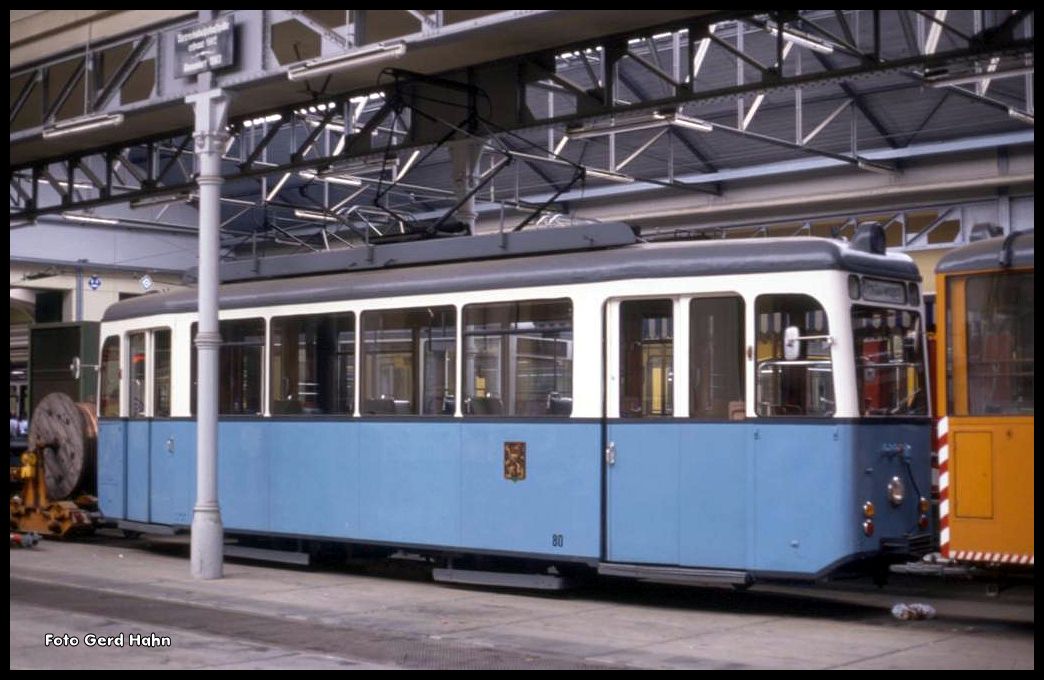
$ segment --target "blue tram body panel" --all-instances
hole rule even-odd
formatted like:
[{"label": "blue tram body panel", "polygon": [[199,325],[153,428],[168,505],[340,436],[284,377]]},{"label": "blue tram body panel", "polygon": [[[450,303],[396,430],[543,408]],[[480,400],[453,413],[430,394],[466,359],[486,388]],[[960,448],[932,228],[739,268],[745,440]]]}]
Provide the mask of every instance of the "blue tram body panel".
[{"label": "blue tram body panel", "polygon": [[328,422],[286,422],[269,424],[264,440],[270,455],[269,491],[271,512],[270,529],[276,533],[330,537],[350,537],[360,534],[360,491],[365,482],[360,478],[359,445],[359,429],[356,423]]},{"label": "blue tram body panel", "polygon": [[[902,424],[858,424],[850,428],[858,456],[859,466],[853,471],[855,479],[854,492],[861,506],[863,498],[874,502],[876,510],[874,518],[875,532],[873,538],[858,534],[860,551],[873,551],[879,549],[879,538],[928,533],[929,529],[918,529],[917,522],[920,513],[915,510],[920,497],[931,500],[931,451],[932,441],[930,425],[910,423]],[[899,507],[892,506],[887,500],[888,482],[897,476],[905,488],[906,498]]]},{"label": "blue tram body panel", "polygon": [[[615,463],[608,469],[607,512],[607,559],[618,562],[743,570],[763,575],[806,576],[821,574],[842,562],[878,551],[882,537],[892,539],[925,532],[917,527],[917,500],[929,489],[929,433],[927,424],[830,424],[758,422],[707,424],[636,421],[609,424],[608,438],[615,446]],[[887,485],[897,475],[907,487],[907,498],[898,509],[887,502]],[[871,500],[877,510],[874,536],[863,535],[863,503]]]},{"label": "blue tram body panel", "polygon": [[[195,426],[194,422],[153,420],[150,444],[150,484],[147,491],[150,499],[150,523],[187,526],[191,523],[196,487],[196,447]],[[128,490],[132,493],[143,493],[138,490]]]},{"label": "blue tram body panel", "polygon": [[[538,553],[597,559],[599,555],[600,424],[419,422],[339,421],[243,421],[219,423],[219,500],[225,529],[342,539],[524,553]],[[195,497],[196,427],[193,421],[103,421],[99,461],[103,511],[108,517],[181,526],[190,525]],[[515,481],[505,478],[504,442],[526,442],[526,479]],[[139,435],[123,443],[123,431],[134,430]],[[135,475],[123,474],[131,460]]]},{"label": "blue tram body panel", "polygon": [[[525,553],[550,554],[597,559],[600,551],[601,429],[599,423],[524,423],[520,422],[486,423],[475,420],[462,424],[461,510],[462,544],[493,550]],[[505,470],[505,445],[508,441],[525,443],[525,477],[514,481]]]},{"label": "blue tram body panel", "polygon": [[275,432],[273,425],[258,421],[229,421],[218,424],[218,474],[219,498],[222,520],[225,527],[260,532],[270,531],[271,494],[269,489],[271,470],[271,443],[268,436]]},{"label": "blue tram body panel", "polygon": [[860,525],[852,511],[858,509],[853,493],[852,472],[855,462],[845,425],[755,425],[750,429],[754,452],[753,479],[753,541],[755,549],[750,566],[756,572],[816,573],[843,557],[855,552],[852,540]]},{"label": "blue tram body panel", "polygon": [[115,518],[126,518],[126,421],[102,419],[99,424],[97,455],[98,473],[98,491],[99,507],[104,516]]},{"label": "blue tram body panel", "polygon": [[[356,420],[306,422],[267,420],[222,421],[219,425],[219,497],[225,529],[325,538],[599,560],[602,555],[602,425],[597,422],[484,422],[480,420],[399,421]],[[882,539],[918,534],[916,502],[930,491],[930,432],[927,423],[791,423],[768,422],[707,423],[648,421],[608,422],[606,432],[616,449],[615,462],[605,468],[606,560],[617,562],[742,570],[764,575],[818,576],[845,561],[879,551]],[[185,526],[190,524],[195,497],[196,429],[194,421],[101,421],[99,447],[99,492],[102,511],[109,517]],[[525,477],[505,471],[506,443],[525,443]],[[894,476],[904,483],[907,498],[897,509],[887,501],[887,486]],[[874,536],[862,533],[864,502],[876,505]]]},{"label": "blue tram body panel", "polygon": [[126,434],[126,482],[127,486],[126,503],[126,519],[141,522],[149,522],[150,454],[150,442],[151,420],[130,420],[125,422]]},{"label": "blue tram body panel", "polygon": [[365,421],[354,425],[359,428],[360,476],[364,482],[360,489],[360,531],[355,536],[364,539],[415,544],[460,545],[460,422],[393,422]]},{"label": "blue tram body panel", "polygon": [[754,479],[752,473],[753,452],[749,430],[726,423],[702,424],[687,423],[679,427],[680,476],[685,485],[679,499],[680,525],[687,529],[680,536],[679,546],[680,564],[722,568],[735,568],[740,565],[750,565],[754,547],[754,538],[751,521],[754,511]]},{"label": "blue tram body panel", "polygon": [[679,426],[668,422],[636,422],[615,424],[608,426],[607,438],[615,448],[615,462],[608,468],[607,515],[608,540],[607,553],[609,560],[619,562],[679,564],[680,518],[679,500],[685,484],[680,475]]}]

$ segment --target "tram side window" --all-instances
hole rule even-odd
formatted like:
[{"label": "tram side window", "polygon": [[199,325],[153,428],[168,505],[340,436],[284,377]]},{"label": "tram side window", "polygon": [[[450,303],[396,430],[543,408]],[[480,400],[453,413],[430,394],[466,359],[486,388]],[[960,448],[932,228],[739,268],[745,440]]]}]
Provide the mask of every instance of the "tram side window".
[{"label": "tram side window", "polygon": [[927,415],[927,400],[924,371],[924,355],[919,313],[904,310],[856,306],[851,310],[855,348],[856,374],[860,413],[864,415]]},{"label": "tram side window", "polygon": [[134,333],[129,335],[129,346],[131,362],[130,371],[130,418],[137,418],[145,417],[145,407],[146,387],[145,383],[147,372],[146,333]]},{"label": "tram side window", "polygon": [[361,320],[362,334],[362,372],[361,413],[371,415],[453,415],[455,410],[456,346],[456,309],[450,306],[363,312]]},{"label": "tram side window", "polygon": [[120,364],[120,340],[118,336],[109,336],[105,341],[102,348],[100,374],[100,392],[99,415],[103,417],[118,417],[120,413],[120,381],[121,377]]},{"label": "tram side window", "polygon": [[743,418],[745,394],[744,362],[745,344],[744,303],[742,297],[694,298],[690,306],[690,416],[694,418],[719,419]]},{"label": "tram side window", "polygon": [[569,416],[572,411],[572,302],[567,299],[469,305],[464,308],[464,391],[463,414],[470,416]]},{"label": "tram side window", "polygon": [[672,300],[635,300],[620,302],[620,417],[644,417],[669,416],[673,414],[673,327]]},{"label": "tram side window", "polygon": [[[218,413],[226,415],[260,415],[262,411],[262,358],[265,334],[265,324],[263,318],[220,321],[219,329],[222,341],[220,348],[218,380],[219,388]],[[198,362],[195,342],[199,324],[193,323],[192,328],[191,372],[192,376],[191,413],[196,414],[197,401]]]},{"label": "tram side window", "polygon": [[167,329],[153,331],[153,348],[155,360],[153,393],[154,407],[154,416],[161,417],[169,417],[171,413],[171,331]]},{"label": "tram side window", "polygon": [[278,317],[271,319],[270,375],[271,413],[275,415],[302,414],[352,414],[354,409],[355,355],[355,334],[354,315],[350,313],[337,314]]},{"label": "tram side window", "polygon": [[[973,415],[1032,415],[1034,407],[1034,309],[1033,304],[1034,272],[1005,272],[972,276],[956,281],[951,280],[950,287],[965,281],[966,349],[964,359],[950,347],[946,348],[948,364],[957,361],[956,376],[952,367],[948,371],[955,380],[966,381],[967,404],[958,404],[955,411],[952,404],[954,380],[950,380],[951,413]],[[948,291],[946,307],[951,308],[955,295]],[[953,345],[954,332],[947,332],[948,345]],[[949,308],[946,319],[949,323],[953,313]]]},{"label": "tram side window", "polygon": [[800,340],[800,353],[796,359],[786,359],[784,351],[784,331],[789,327],[796,327],[801,337],[828,335],[829,329],[826,314],[821,304],[808,295],[796,294],[758,296],[756,304],[756,411],[759,416],[827,416],[834,413],[835,404],[830,346],[825,339]]}]

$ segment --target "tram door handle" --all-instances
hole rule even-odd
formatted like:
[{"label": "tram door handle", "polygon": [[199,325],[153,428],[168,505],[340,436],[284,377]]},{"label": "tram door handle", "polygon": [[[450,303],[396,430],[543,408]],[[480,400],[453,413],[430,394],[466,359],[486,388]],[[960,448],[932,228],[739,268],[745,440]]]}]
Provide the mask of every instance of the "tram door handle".
[{"label": "tram door handle", "polygon": [[615,464],[616,458],[616,448],[614,442],[610,441],[607,446],[605,450],[605,454],[607,465],[611,466]]}]

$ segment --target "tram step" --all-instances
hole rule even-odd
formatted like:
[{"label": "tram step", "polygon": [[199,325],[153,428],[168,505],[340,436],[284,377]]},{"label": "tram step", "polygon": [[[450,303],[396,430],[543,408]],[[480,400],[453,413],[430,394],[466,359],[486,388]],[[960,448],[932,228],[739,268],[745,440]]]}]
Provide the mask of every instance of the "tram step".
[{"label": "tram step", "polygon": [[698,584],[717,584],[750,585],[753,581],[752,575],[743,571],[659,566],[619,563],[599,563],[598,568],[599,575],[616,576],[663,583]]},{"label": "tram step", "polygon": [[169,525],[154,524],[127,520],[118,520],[114,523],[118,529],[128,532],[156,535],[176,535],[180,533],[186,533],[187,529],[182,529]]},{"label": "tram step", "polygon": [[264,561],[307,566],[311,563],[309,553],[303,552],[269,549],[227,544],[224,547],[224,556]]},{"label": "tram step", "polygon": [[470,570],[465,570],[449,568],[435,568],[432,572],[435,582],[536,590],[556,591],[568,589],[571,585],[570,580],[560,575]]}]

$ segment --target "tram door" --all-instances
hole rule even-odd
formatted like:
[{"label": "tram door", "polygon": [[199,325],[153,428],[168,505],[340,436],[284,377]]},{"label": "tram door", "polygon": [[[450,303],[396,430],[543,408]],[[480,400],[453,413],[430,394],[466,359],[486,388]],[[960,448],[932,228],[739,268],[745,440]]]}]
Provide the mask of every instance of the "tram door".
[{"label": "tram door", "polygon": [[607,482],[606,535],[606,556],[609,561],[675,564],[679,563],[679,503],[678,482],[680,431],[671,422],[674,410],[675,301],[669,298],[651,299],[610,300],[607,311],[607,381],[605,470]]}]

